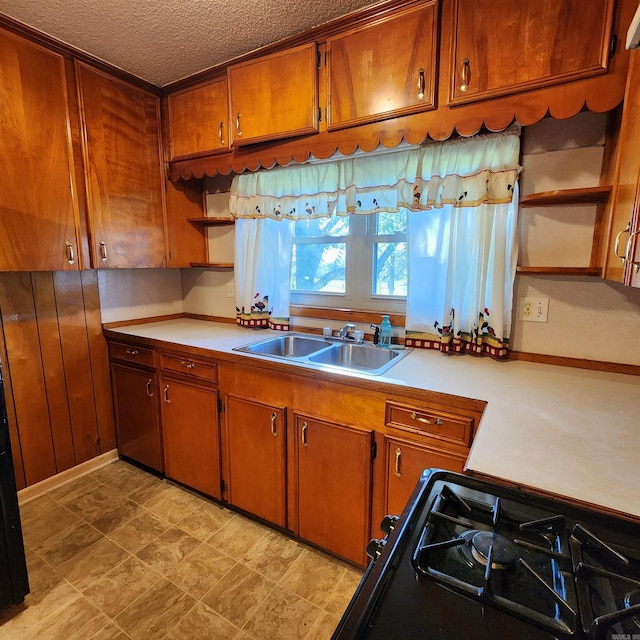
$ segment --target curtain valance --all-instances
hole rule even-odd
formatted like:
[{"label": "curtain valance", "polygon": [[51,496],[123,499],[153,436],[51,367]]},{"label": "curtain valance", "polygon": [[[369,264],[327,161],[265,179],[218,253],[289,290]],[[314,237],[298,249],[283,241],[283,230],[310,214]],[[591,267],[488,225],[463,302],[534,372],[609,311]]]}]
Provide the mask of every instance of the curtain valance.
[{"label": "curtain valance", "polygon": [[302,165],[239,175],[233,179],[230,197],[230,212],[235,218],[256,219],[263,218],[296,220],[339,215],[397,212],[402,209],[421,211],[448,205],[456,207],[476,207],[482,204],[498,204],[511,202],[518,171],[519,127],[507,132],[441,143],[400,151],[337,160],[333,162]]}]

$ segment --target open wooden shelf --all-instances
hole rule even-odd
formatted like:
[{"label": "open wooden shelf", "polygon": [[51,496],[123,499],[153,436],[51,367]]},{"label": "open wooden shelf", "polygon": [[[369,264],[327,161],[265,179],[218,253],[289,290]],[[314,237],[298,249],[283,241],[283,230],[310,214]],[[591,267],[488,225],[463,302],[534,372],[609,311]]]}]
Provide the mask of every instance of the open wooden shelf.
[{"label": "open wooden shelf", "polygon": [[191,262],[190,265],[192,267],[206,268],[217,269],[234,269],[234,263],[222,262]]},{"label": "open wooden shelf", "polygon": [[192,218],[187,218],[188,222],[204,226],[216,226],[235,225],[235,218],[219,217],[194,217]]},{"label": "open wooden shelf", "polygon": [[593,187],[559,190],[536,193],[522,197],[519,202],[520,207],[532,207],[575,204],[590,203],[597,203],[606,201],[612,189],[611,185],[601,185]]},{"label": "open wooden shelf", "polygon": [[600,276],[602,271],[600,267],[548,267],[526,266],[517,266],[516,272],[522,274],[553,275]]}]

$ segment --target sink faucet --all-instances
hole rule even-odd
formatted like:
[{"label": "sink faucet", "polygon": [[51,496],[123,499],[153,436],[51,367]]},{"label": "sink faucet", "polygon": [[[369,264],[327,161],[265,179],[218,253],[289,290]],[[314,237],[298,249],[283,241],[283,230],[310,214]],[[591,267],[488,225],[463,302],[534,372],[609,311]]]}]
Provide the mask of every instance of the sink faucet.
[{"label": "sink faucet", "polygon": [[339,335],[340,339],[344,340],[355,339],[354,333],[356,329],[355,324],[351,323],[346,323],[339,331]]}]

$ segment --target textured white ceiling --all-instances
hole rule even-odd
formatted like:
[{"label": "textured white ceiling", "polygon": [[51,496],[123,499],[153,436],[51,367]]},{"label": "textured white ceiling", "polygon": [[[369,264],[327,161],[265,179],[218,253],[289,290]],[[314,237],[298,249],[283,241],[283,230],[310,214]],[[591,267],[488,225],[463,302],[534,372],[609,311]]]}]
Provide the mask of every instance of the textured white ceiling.
[{"label": "textured white ceiling", "polygon": [[0,0],[0,12],[157,85],[165,85],[270,43],[296,34],[362,7],[374,4],[373,0],[141,0],[135,2],[128,0]]}]

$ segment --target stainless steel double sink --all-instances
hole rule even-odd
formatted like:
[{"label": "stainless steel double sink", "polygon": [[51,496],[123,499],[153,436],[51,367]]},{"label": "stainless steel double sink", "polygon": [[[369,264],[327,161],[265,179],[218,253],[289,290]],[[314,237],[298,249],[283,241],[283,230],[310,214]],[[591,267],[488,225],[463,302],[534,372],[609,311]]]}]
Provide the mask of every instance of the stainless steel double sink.
[{"label": "stainless steel double sink", "polygon": [[271,358],[288,360],[313,365],[322,368],[336,369],[374,375],[380,375],[408,354],[411,349],[384,349],[363,343],[329,340],[323,338],[294,333],[269,338],[240,347],[235,347],[234,351],[244,352]]}]

